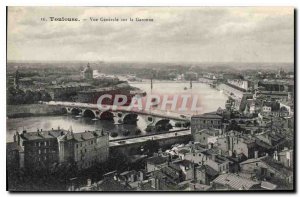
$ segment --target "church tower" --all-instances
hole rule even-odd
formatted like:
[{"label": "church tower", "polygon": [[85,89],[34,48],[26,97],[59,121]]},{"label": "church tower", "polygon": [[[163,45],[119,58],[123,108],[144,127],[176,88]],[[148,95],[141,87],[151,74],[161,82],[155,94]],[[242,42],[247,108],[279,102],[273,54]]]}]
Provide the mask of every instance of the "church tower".
[{"label": "church tower", "polygon": [[14,87],[17,89],[19,89],[19,83],[20,75],[18,69],[19,68],[17,68],[14,79]]},{"label": "church tower", "polygon": [[91,69],[89,62],[82,72],[82,76],[85,80],[89,80],[93,79],[93,72],[92,67]]}]

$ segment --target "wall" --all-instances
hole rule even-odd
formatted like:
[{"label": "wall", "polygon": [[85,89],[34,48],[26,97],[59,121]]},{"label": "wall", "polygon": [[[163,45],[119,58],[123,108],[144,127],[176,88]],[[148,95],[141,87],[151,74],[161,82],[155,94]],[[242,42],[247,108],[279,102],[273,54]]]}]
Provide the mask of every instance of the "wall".
[{"label": "wall", "polygon": [[[110,151],[113,152],[118,152],[122,153],[126,155],[130,155],[137,154],[137,151],[141,149],[139,148],[147,143],[147,141],[142,141],[144,142],[139,142],[131,144],[126,144],[118,146],[110,147]],[[155,141],[158,141],[160,148],[167,148],[174,144],[180,143],[179,144],[185,143],[183,144],[185,144],[192,140],[191,135],[186,135],[184,136],[175,136],[167,139],[163,139],[157,140]]]},{"label": "wall", "polygon": [[57,106],[46,105],[40,104],[29,104],[27,105],[7,105],[7,117],[13,117],[11,118],[20,117],[32,116],[43,115],[58,115],[63,113],[62,108],[63,107]]}]

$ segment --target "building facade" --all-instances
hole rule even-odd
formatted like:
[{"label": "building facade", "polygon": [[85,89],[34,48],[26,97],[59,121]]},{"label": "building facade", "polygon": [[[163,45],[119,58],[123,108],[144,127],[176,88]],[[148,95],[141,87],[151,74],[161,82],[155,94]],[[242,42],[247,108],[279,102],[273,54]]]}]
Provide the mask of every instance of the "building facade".
[{"label": "building facade", "polygon": [[198,131],[200,131],[203,129],[222,129],[222,123],[223,117],[215,112],[210,112],[212,113],[207,113],[200,115],[195,115],[191,117],[191,131],[193,138],[195,137],[195,133]]},{"label": "building facade", "polygon": [[107,161],[109,154],[109,138],[108,134],[107,134],[102,131],[97,130],[95,131],[87,131],[83,133],[77,133],[69,132],[66,134],[59,137],[58,136],[59,156],[59,163],[74,163],[79,170],[88,168],[93,166],[98,163],[103,163]]},{"label": "building facade", "polygon": [[17,132],[15,140],[20,147],[24,150],[24,165],[25,169],[36,170],[48,168],[54,164],[65,163],[75,164],[80,169],[85,169],[91,167],[97,163],[103,163],[107,161],[109,153],[108,135],[102,131],[88,131],[81,133],[72,133],[74,132],[60,129],[54,130],[53,129],[49,131],[38,130],[37,132],[28,132],[24,131],[20,134]]}]

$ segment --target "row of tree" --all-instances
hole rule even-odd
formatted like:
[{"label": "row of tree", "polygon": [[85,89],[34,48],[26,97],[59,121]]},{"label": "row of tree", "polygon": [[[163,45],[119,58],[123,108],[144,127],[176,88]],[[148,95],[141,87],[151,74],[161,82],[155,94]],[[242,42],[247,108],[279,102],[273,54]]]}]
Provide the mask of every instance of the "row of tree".
[{"label": "row of tree", "polygon": [[51,96],[50,95],[47,91],[43,90],[35,90],[37,91],[30,90],[22,91],[24,90],[13,88],[15,87],[9,87],[7,91],[7,104],[10,105],[30,104],[36,103],[39,101],[48,101],[52,100]]}]

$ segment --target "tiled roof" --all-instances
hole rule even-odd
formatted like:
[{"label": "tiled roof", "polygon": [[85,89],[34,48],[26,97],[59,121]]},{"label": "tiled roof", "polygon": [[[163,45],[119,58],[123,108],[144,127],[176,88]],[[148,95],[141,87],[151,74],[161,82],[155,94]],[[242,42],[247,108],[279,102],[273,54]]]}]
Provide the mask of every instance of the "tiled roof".
[{"label": "tiled roof", "polygon": [[261,159],[265,158],[266,157],[268,156],[264,156],[262,157],[249,159],[240,163],[240,164],[244,164],[253,163],[261,161]]},{"label": "tiled roof", "polygon": [[203,165],[198,167],[199,170],[204,169],[205,169],[206,173],[211,176],[213,177],[218,175],[220,173],[209,166],[207,165]]},{"label": "tiled roof", "polygon": [[165,157],[158,156],[154,156],[152,157],[147,159],[147,162],[157,165],[164,163],[165,163],[169,160]]},{"label": "tiled roof", "polygon": [[228,185],[230,188],[238,190],[242,189],[243,190],[248,190],[252,188],[254,186],[259,184],[259,182],[244,178],[234,174],[228,173],[229,174],[225,174],[219,175],[215,180],[214,178],[213,183],[215,183],[223,185]]},{"label": "tiled roof", "polygon": [[6,145],[6,150],[8,151],[12,151],[16,150],[19,151],[23,151],[23,148],[16,143],[18,142],[8,142]]},{"label": "tiled roof", "polygon": [[202,129],[202,130],[195,132],[198,133],[203,133],[213,136],[219,135],[220,131],[221,130],[213,129]]},{"label": "tiled roof", "polygon": [[178,151],[178,153],[183,154],[189,153],[190,151],[186,149],[182,149]]},{"label": "tiled roof", "polygon": [[179,170],[172,168],[174,167],[167,166],[161,169],[162,174],[163,173],[168,177],[172,179],[174,181],[179,181],[180,175],[180,174]]},{"label": "tiled roof", "polygon": [[261,187],[268,190],[275,190],[277,187],[277,185],[271,183],[266,181],[262,181],[261,183]]},{"label": "tiled roof", "polygon": [[267,156],[262,156],[264,157],[255,158],[246,160],[246,161],[240,163],[240,165],[251,163],[262,162],[267,166],[270,168],[271,168],[279,173],[280,173],[281,176],[289,176],[293,175],[293,172],[289,169],[287,168],[282,164],[272,158],[273,157]]},{"label": "tiled roof", "polygon": [[67,133],[67,131],[65,130],[60,129],[58,130],[42,131],[23,133],[19,135],[25,140],[34,140],[47,139],[56,138],[61,135],[63,134],[63,135]]},{"label": "tiled roof", "polygon": [[128,185],[127,186],[122,184],[119,182],[113,179],[109,178],[107,178],[102,181],[98,182],[97,187],[98,187],[100,191],[129,191],[133,189]]},{"label": "tiled roof", "polygon": [[208,112],[210,113],[206,113],[198,115],[193,115],[192,118],[201,118],[216,119],[221,119],[222,117],[222,116],[217,114],[217,112]]},{"label": "tiled roof", "polygon": [[215,158],[215,162],[220,163],[221,164],[230,161],[225,157],[220,155],[216,155]]},{"label": "tiled roof", "polygon": [[278,172],[282,176],[289,176],[293,175],[293,171],[292,171],[287,168],[282,164],[280,163],[268,156],[269,157],[265,157],[260,160],[265,163],[265,164],[271,168],[272,168]]},{"label": "tiled roof", "polygon": [[57,138],[61,136],[63,140],[72,140],[72,139],[76,141],[83,141],[95,138],[95,137],[104,135],[103,131],[98,130],[94,131],[88,131],[80,133],[72,133],[72,132],[61,129],[57,130],[43,131],[33,132],[24,133],[20,135],[24,140],[33,140],[48,139],[52,139]]},{"label": "tiled roof", "polygon": [[189,167],[194,163],[188,160],[181,160],[173,163],[174,164],[181,165],[187,167]]}]

